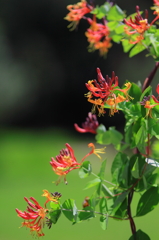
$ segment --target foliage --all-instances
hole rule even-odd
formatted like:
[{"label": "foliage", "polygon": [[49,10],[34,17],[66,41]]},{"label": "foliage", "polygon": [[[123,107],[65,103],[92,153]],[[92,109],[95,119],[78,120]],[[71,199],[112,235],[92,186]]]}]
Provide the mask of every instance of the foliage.
[{"label": "foliage", "polygon": [[[25,220],[21,225],[30,228],[31,233],[39,237],[44,236],[43,229],[45,220],[50,229],[52,224],[56,224],[61,216],[66,217],[73,225],[83,221],[89,220],[99,215],[101,228],[106,230],[109,218],[120,221],[129,221],[132,235],[128,240],[139,239],[150,239],[150,237],[140,229],[137,230],[135,224],[135,218],[144,216],[156,208],[159,202],[159,187],[156,180],[159,174],[156,170],[159,166],[159,153],[158,149],[159,129],[159,83],[156,87],[156,94],[152,93],[151,83],[159,66],[159,30],[156,23],[159,18],[159,1],[154,0],[153,14],[156,15],[150,24],[148,21],[148,12],[145,10],[145,18],[137,5],[136,12],[127,17],[125,13],[118,5],[114,4],[109,1],[100,6],[93,6],[82,0],[81,2],[67,7],[70,12],[65,18],[67,21],[71,22],[69,26],[72,30],[77,27],[81,19],[85,19],[91,25],[85,34],[88,39],[89,45],[89,51],[99,50],[100,55],[106,57],[108,50],[112,47],[112,43],[121,43],[124,52],[129,53],[129,57],[133,57],[143,51],[148,51],[148,55],[152,57],[156,63],[154,68],[144,82],[141,87],[137,84],[132,82],[126,81],[123,87],[119,87],[118,78],[113,71],[111,77],[107,76],[104,78],[99,68],[97,68],[97,80],[90,80],[85,84],[89,92],[85,95],[89,103],[93,104],[92,113],[89,112],[85,122],[80,128],[76,123],[74,126],[76,130],[82,133],[89,132],[96,135],[95,138],[97,143],[103,145],[113,145],[117,153],[112,162],[111,171],[112,181],[106,180],[105,175],[106,164],[107,160],[102,160],[98,175],[94,173],[91,161],[84,160],[93,154],[100,158],[100,154],[105,153],[105,147],[98,150],[92,142],[87,145],[91,149],[78,163],[73,148],[66,142],[66,148],[61,150],[59,155],[51,159],[50,163],[53,170],[60,178],[55,182],[57,186],[62,180],[67,184],[66,176],[71,171],[78,169],[80,178],[88,178],[91,174],[95,178],[87,182],[84,190],[92,189],[92,195],[85,197],[82,204],[84,209],[78,209],[75,200],[70,198],[61,203],[61,194],[57,192],[51,193],[44,189],[42,196],[47,197],[43,207],[32,197],[30,199],[24,198],[28,205],[27,210],[23,212],[16,208],[18,215]],[[99,116],[104,115],[107,109],[109,110],[109,115],[112,116],[118,111],[122,111],[125,117],[125,125],[122,134],[112,126],[108,129],[102,124],[99,125],[96,114],[96,110]],[[134,195],[138,195],[139,199],[136,208],[136,212],[133,217],[131,208]],[[92,15],[92,18],[84,16],[87,14]]]}]

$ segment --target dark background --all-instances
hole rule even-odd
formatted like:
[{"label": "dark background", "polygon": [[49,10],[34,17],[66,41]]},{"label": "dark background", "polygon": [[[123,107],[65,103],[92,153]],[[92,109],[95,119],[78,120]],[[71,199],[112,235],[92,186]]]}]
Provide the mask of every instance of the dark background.
[{"label": "dark background", "polygon": [[[151,57],[145,58],[146,51],[130,59],[127,54],[122,53],[122,45],[114,43],[108,54],[106,59],[99,57],[99,52],[89,53],[87,51],[88,42],[84,34],[89,25],[85,20],[81,20],[77,30],[71,33],[67,27],[68,23],[64,18],[68,12],[65,6],[78,2],[78,0],[4,0],[0,2],[0,127],[7,127],[38,127],[42,128],[60,126],[72,129],[75,122],[80,123],[84,121],[92,106],[87,101],[84,95],[87,91],[85,84],[88,80],[96,78],[96,67],[100,68],[104,76],[114,71],[119,78],[119,85],[121,86],[125,80],[136,82],[140,81],[143,82],[154,66],[155,62]],[[115,2],[129,15],[135,12],[135,6],[139,5],[141,10],[148,9],[152,12],[149,7],[153,5],[153,1],[147,0],[140,0],[124,1],[120,0]],[[105,121],[107,126],[111,125],[122,126],[124,120],[122,114],[120,113],[113,117],[109,118],[107,114],[99,119],[99,123]],[[159,82],[157,73],[154,80],[154,86]],[[105,2],[96,0],[95,3],[99,5]],[[151,21],[152,15],[149,16]]]}]

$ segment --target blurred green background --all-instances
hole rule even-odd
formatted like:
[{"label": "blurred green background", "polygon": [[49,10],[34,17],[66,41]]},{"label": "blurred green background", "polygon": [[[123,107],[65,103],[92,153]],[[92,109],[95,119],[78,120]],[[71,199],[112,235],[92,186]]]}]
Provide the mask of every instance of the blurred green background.
[{"label": "blurred green background", "polygon": [[[64,146],[67,141],[73,148],[78,161],[88,152],[87,144],[94,141],[91,135],[87,135],[80,140],[69,132],[63,129],[56,129],[58,128],[40,131],[34,130],[27,131],[18,129],[9,129],[1,130],[0,141],[0,147],[1,157],[0,161],[1,177],[1,224],[0,239],[7,240],[13,240],[24,239],[28,240],[33,238],[25,228],[19,228],[21,225],[22,219],[18,217],[15,208],[17,208],[23,211],[26,209],[26,203],[23,198],[24,196],[29,197],[34,196],[41,205],[45,202],[45,198],[41,197],[43,188],[53,192],[57,191],[62,193],[61,203],[62,202],[69,198],[75,199],[78,209],[82,209],[82,204],[84,197],[89,196],[93,193],[93,188],[87,191],[83,190],[87,181],[88,181],[94,178],[91,176],[85,179],[80,179],[78,175],[78,170],[73,171],[67,175],[68,186],[62,182],[57,186],[52,182],[56,180],[57,176],[53,172],[49,162],[51,157],[55,157]],[[117,221],[109,218],[108,229],[104,231],[101,229],[99,221],[99,216],[92,220],[80,223],[73,226],[63,215],[57,223],[49,231],[45,225],[44,231],[46,240],[51,239],[87,239],[97,239],[101,240],[105,238],[110,240],[118,238],[118,239],[123,240],[129,239],[131,233],[128,221]],[[159,232],[158,223],[158,214],[159,206],[155,210],[143,217],[135,219],[137,229],[141,229],[151,236],[151,240],[155,240],[158,239]],[[112,159],[116,152],[110,147],[108,147],[105,154],[101,155],[103,159],[107,158],[106,179],[110,181],[110,168]],[[101,161],[95,156],[90,156],[88,160],[92,161],[93,171],[97,174]],[[133,214],[135,214],[136,205],[139,195],[133,201]]]},{"label": "blurred green background", "polygon": [[[84,121],[87,114],[91,109],[91,104],[83,97],[86,92],[85,83],[90,79],[96,78],[96,67],[100,67],[104,76],[114,70],[119,77],[120,86],[127,80],[135,82],[139,81],[143,82],[154,66],[153,59],[144,57],[144,52],[133,58],[129,59],[127,54],[123,54],[121,45],[115,44],[108,54],[107,59],[100,58],[98,52],[92,53],[87,52],[88,44],[84,34],[88,26],[85,20],[81,21],[77,31],[71,32],[67,29],[68,22],[63,19],[67,13],[66,5],[77,2],[77,0],[62,0],[58,1],[52,0],[0,0],[0,166],[1,188],[1,224],[0,239],[5,240],[32,239],[27,229],[19,228],[22,220],[16,216],[15,207],[25,211],[26,203],[23,198],[33,196],[43,205],[42,189],[46,189],[51,192],[58,191],[62,193],[62,201],[68,198],[76,199],[77,206],[80,210],[84,197],[92,193],[92,189],[87,192],[83,190],[87,181],[79,179],[78,170],[70,172],[67,177],[68,183],[67,187],[63,182],[57,187],[52,182],[58,178],[53,172],[49,163],[51,157],[55,157],[67,142],[72,146],[79,161],[88,151],[87,144],[95,141],[91,134],[82,135],[74,132],[73,126],[74,122],[80,123]],[[104,232],[100,227],[98,215],[95,219],[72,226],[63,216],[58,223],[49,230],[45,228],[45,239],[91,239],[107,239],[112,240],[116,238],[123,240],[128,239],[131,234],[128,221],[122,222],[109,219],[108,229]],[[135,220],[137,229],[141,229],[150,235],[152,240],[156,240],[159,236],[158,219],[158,208],[146,216]],[[142,10],[153,5],[153,1],[147,0],[141,0],[123,1],[114,1],[129,14],[136,11],[134,7],[138,4]],[[99,118],[99,122],[104,123],[108,128],[111,124],[122,130],[124,120],[122,114],[118,114],[110,119],[106,113],[105,117]],[[107,157],[107,166],[106,177],[110,180],[110,167],[115,151],[111,147],[106,149],[106,153],[103,159]],[[100,160],[95,157],[90,157],[95,172],[99,170]],[[157,73],[153,83],[153,88],[158,82],[159,72]],[[103,4],[102,0],[96,0],[94,4]],[[135,214],[135,204],[138,199],[133,202]]]}]

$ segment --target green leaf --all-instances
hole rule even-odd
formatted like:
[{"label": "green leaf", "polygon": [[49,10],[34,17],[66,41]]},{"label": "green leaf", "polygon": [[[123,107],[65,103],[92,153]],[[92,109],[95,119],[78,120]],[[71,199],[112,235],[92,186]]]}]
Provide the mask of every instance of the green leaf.
[{"label": "green leaf", "polygon": [[102,162],[99,174],[98,175],[102,181],[104,178],[105,171],[106,165],[106,160],[102,161]]},{"label": "green leaf", "polygon": [[142,45],[139,43],[135,45],[131,50],[129,54],[129,57],[132,57],[136,55],[146,49],[146,46]]},{"label": "green leaf", "polygon": [[86,178],[87,177],[91,174],[92,170],[91,163],[88,161],[84,161],[83,164],[82,164],[80,169],[79,170],[79,177],[82,178]]},{"label": "green leaf", "polygon": [[100,124],[96,130],[98,134],[99,132],[99,134],[102,133],[106,132],[106,129],[104,125],[102,124]]},{"label": "green leaf", "polygon": [[129,238],[129,240],[151,240],[149,236],[141,230],[139,229],[138,231]]},{"label": "green leaf", "polygon": [[119,24],[119,23],[115,21],[111,21],[107,23],[107,25],[110,30],[111,31],[115,30]]},{"label": "green leaf", "polygon": [[99,206],[100,211],[102,214],[106,214],[108,211],[106,198],[104,197],[100,199]]},{"label": "green leaf", "polygon": [[132,169],[132,175],[133,177],[138,179],[140,176],[139,169],[138,160],[138,156],[137,156],[136,160]]},{"label": "green leaf", "polygon": [[125,14],[122,10],[118,5],[113,5],[115,6],[111,7],[109,13],[108,11],[107,19],[110,21],[122,21],[124,19],[125,15]]},{"label": "green leaf", "polygon": [[116,146],[120,143],[123,138],[123,135],[113,127],[110,127],[109,130],[111,139],[111,143],[115,146]]},{"label": "green leaf", "polygon": [[108,213],[107,204],[106,198],[101,198],[99,204],[100,213],[101,213],[104,215],[100,217],[100,221],[102,229],[105,230],[107,228],[108,218],[107,211]]},{"label": "green leaf", "polygon": [[104,184],[102,184],[102,191],[105,196],[107,196],[112,197],[113,195],[113,194],[108,187]]},{"label": "green leaf", "polygon": [[100,221],[101,227],[104,231],[105,230],[107,229],[108,221],[108,215],[104,216],[100,216]]},{"label": "green leaf", "polygon": [[159,159],[159,141],[157,140],[153,142],[152,147],[153,157],[154,157],[158,159]]},{"label": "green leaf", "polygon": [[102,144],[107,145],[111,144],[111,135],[110,131],[105,131],[107,132],[103,133],[102,138]]},{"label": "green leaf", "polygon": [[126,39],[123,39],[122,44],[124,53],[125,52],[126,54],[133,46],[134,48],[134,45],[130,43],[130,41]]},{"label": "green leaf", "polygon": [[89,207],[85,207],[83,210],[86,212],[79,212],[78,218],[80,222],[81,221],[82,221],[94,218],[95,217],[93,209],[91,206],[87,206]]},{"label": "green leaf", "polygon": [[85,190],[91,188],[100,184],[101,183],[101,179],[99,178],[95,178],[94,180],[90,181],[87,183],[85,188],[83,189]]},{"label": "green leaf", "polygon": [[139,101],[141,96],[142,92],[141,88],[136,84],[134,83],[133,82],[129,91],[129,95],[134,98],[130,101],[133,103],[135,103]]},{"label": "green leaf", "polygon": [[123,37],[122,35],[113,34],[111,35],[110,33],[110,36],[115,43],[120,43],[120,42]]},{"label": "green leaf", "polygon": [[123,202],[127,196],[128,195],[128,191],[123,192],[120,196],[119,194],[118,198],[117,196],[114,202],[114,205],[112,206],[113,210],[112,208],[112,214],[114,214],[120,207]]},{"label": "green leaf", "polygon": [[62,211],[66,218],[72,222],[75,223],[77,218],[77,213],[78,215],[76,204],[75,206],[75,201],[72,199],[67,199],[62,205],[62,209],[63,207]]},{"label": "green leaf", "polygon": [[135,138],[135,143],[140,152],[143,152],[141,153],[145,152],[145,148],[147,143],[146,144],[147,134],[147,130],[146,132],[147,126],[146,121],[145,119],[141,119],[141,126],[137,132]]},{"label": "green leaf", "polygon": [[94,10],[93,8],[93,11],[90,12],[93,14],[95,14],[98,19],[102,19],[103,17],[107,16],[108,13],[111,7],[111,4],[108,2],[104,3],[106,4],[99,6],[101,7],[97,6]]},{"label": "green leaf", "polygon": [[122,219],[127,217],[127,199],[126,197],[120,206],[121,207],[116,210],[118,211],[115,211],[114,216],[120,219],[116,219],[118,220],[122,220]]},{"label": "green leaf", "polygon": [[127,168],[127,163],[129,160],[128,156],[126,154],[119,152],[115,157],[114,161],[113,161],[111,170],[112,174],[112,182],[122,187],[127,187],[128,179],[128,175],[125,180],[124,178],[123,180],[123,176],[127,175],[129,172]]},{"label": "green leaf", "polygon": [[153,210],[158,204],[159,200],[159,191],[158,187],[154,187],[154,186],[150,188],[145,192],[144,193],[139,200],[137,207],[136,217],[137,216],[142,216]]},{"label": "green leaf", "polygon": [[112,144],[116,147],[118,147],[119,146],[121,141],[123,137],[123,136],[120,132],[115,129],[115,127],[110,127],[109,130],[102,132],[101,130],[99,131],[98,129],[99,132],[96,136],[97,143],[107,145]]},{"label": "green leaf", "polygon": [[58,220],[61,214],[61,209],[60,205],[54,202],[50,202],[50,206],[52,210],[53,211],[49,212],[50,218],[53,224],[57,224],[56,223]]},{"label": "green leaf", "polygon": [[147,96],[152,95],[152,87],[150,86],[148,87],[147,87],[141,95],[140,100],[140,102],[143,101],[144,96]]}]

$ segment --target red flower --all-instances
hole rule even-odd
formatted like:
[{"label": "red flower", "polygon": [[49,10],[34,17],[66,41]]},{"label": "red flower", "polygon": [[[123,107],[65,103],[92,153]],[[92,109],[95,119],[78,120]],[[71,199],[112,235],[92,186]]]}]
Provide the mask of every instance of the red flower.
[{"label": "red flower", "polygon": [[89,112],[85,122],[83,123],[82,124],[82,128],[80,128],[75,122],[74,126],[77,131],[81,133],[84,133],[89,132],[95,134],[96,134],[96,130],[99,125],[99,123],[98,123],[96,115],[91,113],[92,112]]},{"label": "red flower", "polygon": [[97,153],[105,153],[104,150],[105,148],[100,149],[96,149],[93,143],[88,144],[88,147],[91,147],[92,149],[89,153],[84,156],[80,162],[81,163],[78,163],[74,155],[74,152],[71,146],[67,143],[66,144],[67,149],[63,149],[61,150],[59,155],[55,157],[57,158],[56,159],[52,158],[51,159],[50,163],[55,173],[60,176],[58,180],[55,182],[57,186],[60,182],[62,177],[64,177],[65,184],[67,184],[66,177],[67,174],[72,170],[80,168],[81,165],[86,158],[92,154],[94,154],[98,157],[101,158],[99,154]]},{"label": "red flower", "polygon": [[85,34],[88,39],[89,44],[90,42],[89,49],[91,51],[98,50],[100,51],[100,55],[105,55],[108,51],[108,47],[109,49],[112,45],[111,43],[111,39],[109,36],[110,32],[108,27],[106,24],[106,22],[104,22],[104,24],[96,22],[96,18],[94,14],[93,20],[89,18],[85,18],[91,26],[90,27],[86,32]]},{"label": "red flower", "polygon": [[[133,21],[132,17],[131,16],[129,20],[125,19],[124,18],[124,23],[129,27],[125,27],[125,33],[129,35],[137,34],[136,37],[135,41],[130,40],[130,43],[135,44],[139,42],[144,39],[144,35],[145,31],[147,31],[150,27],[159,17],[158,15],[149,25],[148,20],[148,12],[149,11],[145,10],[145,18],[144,18],[141,16],[139,6],[136,6],[136,13],[137,13]],[[154,14],[157,14],[155,11]],[[130,31],[129,29],[130,27]]]},{"label": "red flower", "polygon": [[54,172],[61,177],[59,179],[56,183],[57,185],[60,181],[62,176],[63,178],[64,176],[64,180],[67,185],[66,177],[65,176],[71,171],[75,169],[79,168],[80,164],[81,163],[78,163],[74,155],[74,152],[71,146],[67,143],[66,144],[66,149],[63,149],[61,150],[59,155],[55,157],[57,158],[55,160],[52,156],[50,163],[52,167]]},{"label": "red flower", "polygon": [[154,4],[154,5],[159,6],[159,0],[153,0]]},{"label": "red flower", "polygon": [[[125,84],[126,88],[122,89],[121,90],[118,86],[118,77],[114,75],[116,74],[113,72],[112,71],[112,76],[110,79],[107,75],[106,78],[103,77],[99,68],[97,68],[97,75],[98,81],[96,80],[89,80],[87,84],[86,82],[86,86],[89,91],[86,95],[86,96],[88,99],[88,101],[94,104],[92,111],[94,112],[95,110],[95,108],[97,108],[99,112],[99,115],[101,115],[105,113],[104,108],[104,104],[106,104],[110,106],[110,115],[114,115],[114,113],[118,111],[116,107],[118,103],[129,100],[131,98],[128,94],[127,92],[130,88],[132,83],[128,82]],[[123,96],[118,93],[119,91],[125,95]]]},{"label": "red flower", "polygon": [[81,0],[83,1],[77,3],[77,4],[72,5],[68,5],[67,8],[70,12],[68,13],[64,19],[66,19],[66,20],[71,22],[68,26],[68,27],[72,27],[71,31],[72,30],[74,30],[78,24],[81,18],[83,18],[84,15],[92,11],[93,9],[93,7],[89,5],[88,4],[85,0]]},{"label": "red flower", "polygon": [[16,211],[18,214],[18,216],[26,220],[21,225],[31,229],[30,230],[31,234],[36,234],[38,237],[43,236],[44,236],[44,232],[43,234],[42,229],[44,227],[45,221],[45,217],[47,213],[47,209],[44,208],[40,206],[38,202],[32,197],[31,196],[29,201],[25,196],[24,199],[28,204],[27,210],[23,212],[18,209],[16,209]]}]

